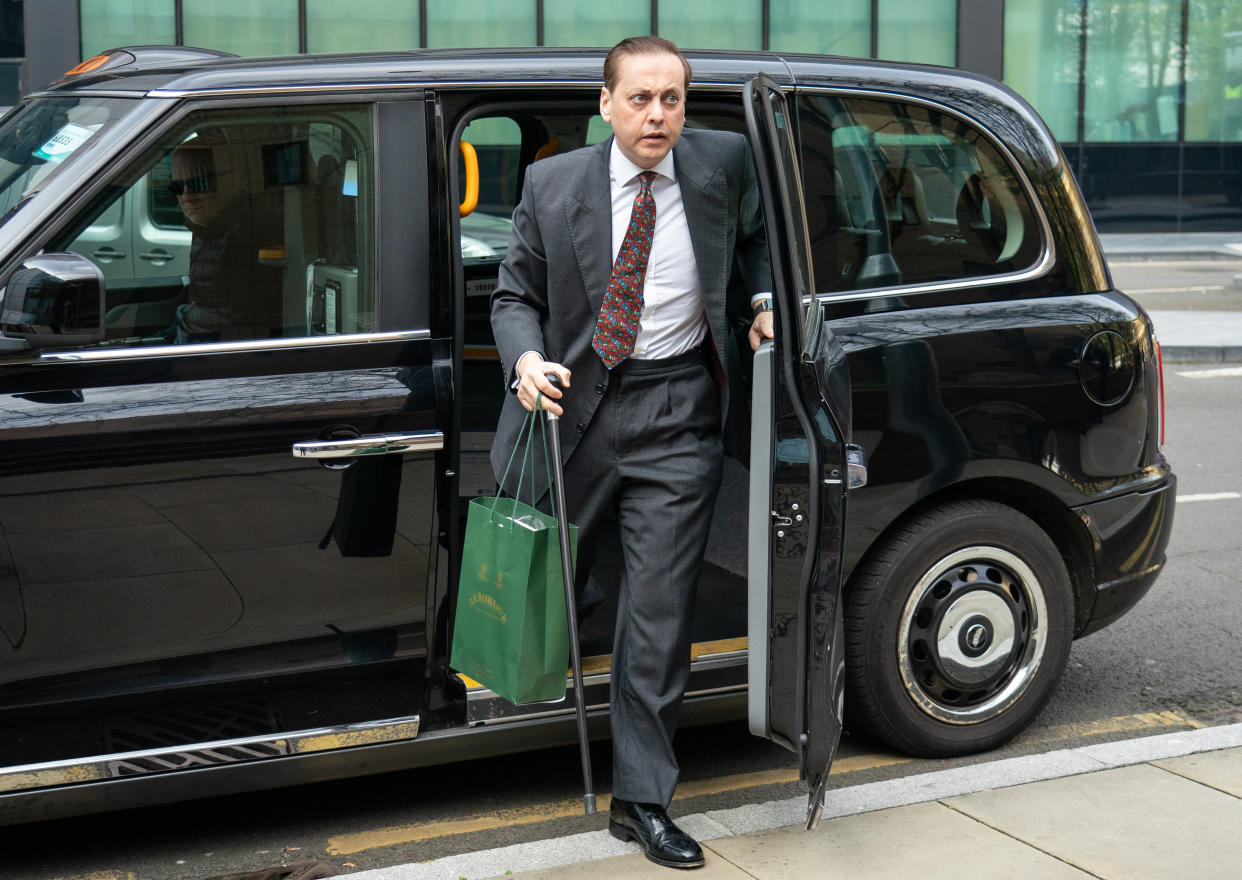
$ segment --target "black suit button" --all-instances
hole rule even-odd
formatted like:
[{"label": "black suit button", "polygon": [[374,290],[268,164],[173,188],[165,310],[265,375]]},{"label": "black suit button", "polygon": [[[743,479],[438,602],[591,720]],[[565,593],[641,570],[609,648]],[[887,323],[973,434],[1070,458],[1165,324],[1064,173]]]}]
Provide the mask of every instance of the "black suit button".
[{"label": "black suit button", "polygon": [[583,433],[585,430],[585,426],[583,423],[579,423],[575,426],[578,433]]},{"label": "black suit button", "polygon": [[605,392],[606,386],[602,383],[598,383],[595,387],[596,393],[601,395]]}]

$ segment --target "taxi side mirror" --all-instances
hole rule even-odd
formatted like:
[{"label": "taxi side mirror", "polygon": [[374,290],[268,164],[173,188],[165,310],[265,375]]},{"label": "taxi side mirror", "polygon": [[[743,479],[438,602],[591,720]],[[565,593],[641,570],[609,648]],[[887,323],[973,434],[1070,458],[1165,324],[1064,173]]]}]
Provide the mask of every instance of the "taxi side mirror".
[{"label": "taxi side mirror", "polygon": [[104,340],[105,286],[103,273],[94,263],[75,253],[52,253],[30,257],[13,273],[0,295],[0,332],[9,339],[23,340],[31,349],[84,346],[100,342]]}]

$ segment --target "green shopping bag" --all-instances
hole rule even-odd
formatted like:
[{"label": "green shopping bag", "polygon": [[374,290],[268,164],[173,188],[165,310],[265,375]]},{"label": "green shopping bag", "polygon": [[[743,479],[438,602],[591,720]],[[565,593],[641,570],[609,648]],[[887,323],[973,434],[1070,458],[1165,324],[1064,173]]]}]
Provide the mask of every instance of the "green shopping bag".
[{"label": "green shopping bag", "polygon": [[[514,704],[561,700],[565,697],[569,649],[567,622],[557,520],[533,507],[534,477],[531,473],[532,506],[511,498],[474,498],[469,504],[450,659],[451,666]],[[527,442],[518,483],[518,496],[527,471],[537,420],[548,466],[542,412],[529,413],[506,469],[506,478],[524,434]],[[569,526],[572,555],[576,558],[577,526]]]}]

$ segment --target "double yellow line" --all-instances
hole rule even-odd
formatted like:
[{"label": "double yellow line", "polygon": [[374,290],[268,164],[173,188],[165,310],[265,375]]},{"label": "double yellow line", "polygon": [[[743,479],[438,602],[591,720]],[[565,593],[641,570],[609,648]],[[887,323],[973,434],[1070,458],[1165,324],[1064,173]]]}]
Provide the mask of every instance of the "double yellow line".
[{"label": "double yellow line", "polygon": [[[405,825],[331,837],[327,842],[326,853],[331,856],[349,855],[380,847],[414,843],[431,839],[530,824],[582,815],[583,806],[580,797],[575,799],[540,804],[459,819]],[[678,801],[735,790],[798,782],[798,771],[789,767],[686,782],[679,785],[674,800]],[[864,755],[838,759],[833,765],[832,776],[908,762],[912,758],[880,755]],[[606,794],[599,797],[597,807],[602,812],[607,812],[611,798]]]}]

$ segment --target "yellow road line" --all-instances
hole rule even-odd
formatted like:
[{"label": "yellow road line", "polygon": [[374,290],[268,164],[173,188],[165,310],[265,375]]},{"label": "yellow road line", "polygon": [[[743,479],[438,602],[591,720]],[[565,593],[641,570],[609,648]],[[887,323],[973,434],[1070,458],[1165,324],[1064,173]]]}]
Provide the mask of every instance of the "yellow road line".
[{"label": "yellow road line", "polygon": [[1092,722],[1062,725],[1046,728],[1023,740],[1029,743],[1037,743],[1063,741],[1086,737],[1173,727],[1203,728],[1205,724],[1172,710],[1167,710],[1162,712],[1152,713],[1142,713],[1103,719]]},{"label": "yellow road line", "polygon": [[835,759],[830,772],[831,776],[850,773],[911,762],[916,759],[910,757],[893,755],[866,754]]},{"label": "yellow road line", "polygon": [[[484,816],[400,826],[332,837],[328,839],[326,853],[333,856],[353,854],[370,849],[448,836],[522,825],[581,815],[583,806],[580,798],[501,811]],[[677,801],[734,790],[780,784],[796,783],[799,777],[796,768],[781,768],[687,782],[679,785],[673,800]],[[913,759],[893,756],[862,755],[835,760],[832,770],[832,776],[906,762]],[[605,813],[610,805],[610,796],[605,794],[597,798],[597,809]]]},{"label": "yellow road line", "polygon": [[[582,800],[575,800],[544,804],[512,810],[503,810],[483,816],[393,827],[330,837],[327,842],[326,853],[331,856],[348,855],[376,848],[448,836],[529,824],[581,814],[583,807]],[[606,811],[610,805],[610,796],[602,795],[597,800],[597,810]]]}]

